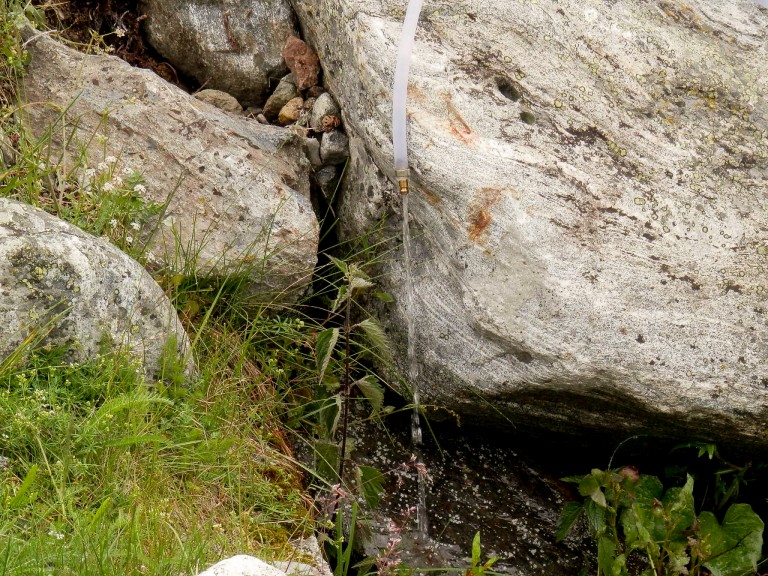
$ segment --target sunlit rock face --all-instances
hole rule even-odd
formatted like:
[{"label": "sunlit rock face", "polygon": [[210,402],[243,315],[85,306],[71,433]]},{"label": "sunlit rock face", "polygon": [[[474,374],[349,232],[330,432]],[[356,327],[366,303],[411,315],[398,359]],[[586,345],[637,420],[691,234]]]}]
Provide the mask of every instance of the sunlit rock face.
[{"label": "sunlit rock face", "polygon": [[[416,304],[406,311],[402,259],[392,257],[383,268],[383,283],[397,301],[378,311],[403,351],[406,317],[417,322],[419,382],[424,400],[488,420],[567,431],[596,430],[700,437],[765,445],[768,439],[768,347],[766,337],[768,241],[766,115],[768,10],[748,0],[725,3],[715,0],[632,2],[558,0],[524,1],[425,2],[417,36],[409,90],[409,113]],[[341,213],[343,232],[350,237],[367,231],[381,214],[390,211],[390,234],[399,234],[398,199],[392,197],[391,84],[405,2],[376,0],[292,0],[308,40],[319,52],[328,86],[341,105],[352,151]]]}]

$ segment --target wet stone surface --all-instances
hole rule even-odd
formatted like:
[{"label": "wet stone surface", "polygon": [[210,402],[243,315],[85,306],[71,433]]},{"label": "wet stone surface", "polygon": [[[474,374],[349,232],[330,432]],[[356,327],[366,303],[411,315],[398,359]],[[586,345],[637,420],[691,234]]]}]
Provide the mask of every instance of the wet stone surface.
[{"label": "wet stone surface", "polygon": [[354,430],[355,444],[354,460],[359,464],[373,466],[383,473],[389,472],[384,497],[372,523],[370,535],[364,546],[366,556],[375,556],[393,536],[390,530],[391,522],[403,527],[401,548],[404,562],[411,567],[430,568],[460,568],[469,566],[472,540],[478,530],[481,534],[483,560],[496,555],[499,559],[493,568],[498,572],[519,575],[574,575],[590,564],[592,545],[584,530],[578,529],[562,543],[555,542],[557,522],[569,488],[554,477],[528,464],[510,448],[445,424],[431,427],[440,447],[425,427],[423,456],[429,477],[426,503],[429,516],[429,538],[426,542],[415,534],[416,518],[403,512],[417,505],[417,475],[411,466],[406,472],[401,465],[409,461],[412,453],[407,423],[404,419],[401,426],[388,420],[387,430],[374,423],[361,424]]}]

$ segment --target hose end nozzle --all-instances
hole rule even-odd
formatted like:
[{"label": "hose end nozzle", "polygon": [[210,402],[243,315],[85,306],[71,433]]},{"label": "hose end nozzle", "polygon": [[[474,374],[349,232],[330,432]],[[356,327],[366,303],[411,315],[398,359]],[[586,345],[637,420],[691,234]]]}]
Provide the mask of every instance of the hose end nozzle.
[{"label": "hose end nozzle", "polygon": [[405,195],[409,193],[409,169],[399,169],[395,171],[395,174],[401,195]]}]

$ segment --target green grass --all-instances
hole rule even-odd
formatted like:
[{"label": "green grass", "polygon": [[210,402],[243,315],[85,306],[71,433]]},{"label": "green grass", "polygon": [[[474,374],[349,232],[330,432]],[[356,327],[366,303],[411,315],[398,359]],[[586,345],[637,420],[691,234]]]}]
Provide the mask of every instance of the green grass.
[{"label": "green grass", "polygon": [[[163,381],[144,381],[142,368],[120,350],[108,351],[84,364],[69,364],[63,355],[32,340],[9,358],[0,358],[0,575],[58,575],[195,574],[222,558],[243,552],[269,559],[293,555],[286,542],[312,533],[313,513],[302,468],[293,458],[289,432],[279,417],[286,412],[285,396],[295,372],[284,364],[292,359],[274,354],[270,346],[287,334],[266,306],[245,310],[240,293],[247,289],[248,270],[238,271],[238,279],[198,277],[190,257],[176,269],[152,271],[178,309],[194,347],[197,374],[185,379],[180,368],[186,361],[168,356]],[[119,158],[90,158],[82,151],[76,167],[65,174],[46,155],[47,133],[35,139],[17,123],[17,93],[26,58],[18,27],[31,6],[15,1],[0,0],[0,133],[13,152],[11,162],[0,162],[0,195],[35,205],[117,245],[142,263],[146,246],[140,232],[164,207],[141,200],[141,174],[134,170],[117,171]],[[289,335],[299,339],[285,348],[300,348],[309,331],[303,326]],[[289,325],[297,329],[300,321],[289,320]]]}]

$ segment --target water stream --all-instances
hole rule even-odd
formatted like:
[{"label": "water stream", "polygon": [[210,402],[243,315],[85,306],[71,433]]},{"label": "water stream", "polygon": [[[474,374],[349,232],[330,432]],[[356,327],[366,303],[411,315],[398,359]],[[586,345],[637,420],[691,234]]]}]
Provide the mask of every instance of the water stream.
[{"label": "water stream", "polygon": [[[413,408],[411,416],[411,441],[416,459],[417,469],[423,470],[423,460],[421,452],[421,447],[423,442],[420,417],[420,397],[418,385],[418,365],[416,355],[416,345],[417,331],[415,308],[415,293],[412,274],[412,265],[411,242],[409,215],[409,194],[402,194],[402,229],[405,273],[406,279],[406,306],[407,340],[407,376],[412,387],[413,403]],[[425,539],[429,536],[429,522],[426,501],[426,482],[423,474],[417,473],[418,486],[417,525],[418,535]]]}]

